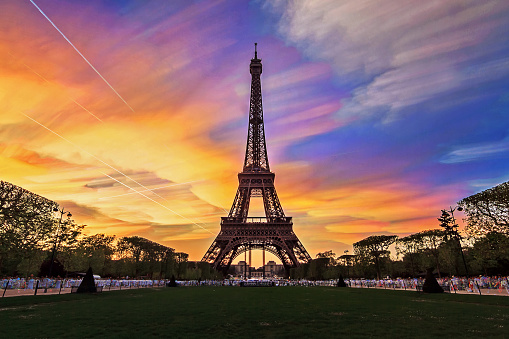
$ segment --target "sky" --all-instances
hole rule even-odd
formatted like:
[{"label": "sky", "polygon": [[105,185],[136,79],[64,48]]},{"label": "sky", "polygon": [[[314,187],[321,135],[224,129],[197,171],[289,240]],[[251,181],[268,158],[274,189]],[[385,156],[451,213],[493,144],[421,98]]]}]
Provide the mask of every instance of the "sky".
[{"label": "sky", "polygon": [[[277,192],[286,215],[293,217],[295,232],[312,257],[329,249],[339,255],[352,250],[352,244],[371,235],[405,235],[437,227],[441,209],[453,207],[463,198],[509,180],[509,1],[454,0],[442,1],[398,0],[205,1],[121,0],[1,0],[0,11],[0,178],[60,203],[89,234],[104,233],[119,236],[141,236],[190,254],[190,260],[200,260],[220,230],[220,218],[228,214],[238,186],[237,172],[242,171],[247,135],[250,87],[249,65],[256,41],[263,65],[262,88],[267,150]],[[254,201],[251,216],[258,210]]]}]

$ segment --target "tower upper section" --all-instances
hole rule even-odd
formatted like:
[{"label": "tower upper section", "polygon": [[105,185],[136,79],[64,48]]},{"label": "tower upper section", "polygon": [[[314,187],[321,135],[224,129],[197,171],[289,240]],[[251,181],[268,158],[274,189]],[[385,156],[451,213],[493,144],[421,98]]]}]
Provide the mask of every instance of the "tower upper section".
[{"label": "tower upper section", "polygon": [[255,43],[255,55],[253,59],[251,59],[250,68],[250,72],[252,75],[256,74],[260,75],[262,72],[262,68],[261,59],[258,59],[257,54],[257,43]]},{"label": "tower upper section", "polygon": [[243,172],[270,172],[269,164],[267,154],[264,129],[263,112],[261,86],[261,82],[260,78],[262,71],[261,59],[258,59],[256,46],[258,45],[255,42],[255,55],[250,64],[250,72],[252,76],[251,87],[249,121],[248,134],[245,159],[243,168]]}]

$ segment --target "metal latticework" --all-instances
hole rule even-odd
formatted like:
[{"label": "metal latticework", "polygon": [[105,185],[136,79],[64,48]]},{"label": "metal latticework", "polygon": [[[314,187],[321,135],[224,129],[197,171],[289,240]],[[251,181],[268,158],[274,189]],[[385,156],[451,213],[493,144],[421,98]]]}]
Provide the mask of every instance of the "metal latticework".
[{"label": "metal latticework", "polygon": [[255,52],[255,58],[251,59],[250,70],[252,77],[251,87],[250,108],[248,134],[245,159],[244,163],[243,172],[270,172],[269,164],[267,155],[265,137],[263,115],[261,84],[261,78],[262,68],[261,59],[258,60],[256,50]]},{"label": "metal latticework", "polygon": [[[264,129],[260,75],[262,71],[261,59],[257,58],[256,43],[255,45],[255,58],[251,59],[250,72],[252,76],[248,136],[243,172],[238,174],[239,186],[228,217],[223,217],[221,221],[221,230],[201,261],[209,262],[215,268],[226,273],[233,260],[241,254],[252,249],[263,249],[273,254],[280,259],[286,270],[297,266],[312,259],[293,231],[292,217],[286,217],[278,198],[274,184],[275,174],[270,171],[267,154]],[[265,213],[265,217],[248,218],[250,199],[256,196],[262,196]]]}]

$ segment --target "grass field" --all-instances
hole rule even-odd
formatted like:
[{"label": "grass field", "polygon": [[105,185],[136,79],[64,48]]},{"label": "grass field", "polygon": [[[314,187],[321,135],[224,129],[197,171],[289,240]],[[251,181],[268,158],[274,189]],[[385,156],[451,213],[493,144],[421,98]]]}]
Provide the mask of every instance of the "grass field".
[{"label": "grass field", "polygon": [[0,299],[0,338],[59,338],[63,337],[132,338],[154,337],[209,338],[241,337],[246,338],[290,338],[388,337],[397,338],[466,337],[509,338],[509,298],[503,297],[446,294],[432,295],[401,291],[318,287],[260,287],[256,288],[226,287],[181,287],[177,288],[143,289],[107,292],[94,295],[69,294],[65,295],[20,297]]}]

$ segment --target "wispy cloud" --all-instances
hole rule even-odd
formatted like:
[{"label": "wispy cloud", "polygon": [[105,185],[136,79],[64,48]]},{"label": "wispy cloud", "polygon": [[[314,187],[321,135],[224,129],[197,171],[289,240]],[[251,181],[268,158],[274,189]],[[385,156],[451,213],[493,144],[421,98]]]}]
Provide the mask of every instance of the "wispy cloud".
[{"label": "wispy cloud", "polygon": [[499,142],[483,144],[482,145],[466,146],[459,147],[451,151],[442,158],[441,161],[443,163],[450,164],[484,160],[501,156],[507,157],[507,154],[509,154],[509,138]]},{"label": "wispy cloud", "polygon": [[[303,1],[295,2],[267,1],[274,10],[283,14],[280,24],[280,33],[291,43],[297,46],[313,59],[330,61],[340,77],[347,78],[349,83],[354,85],[352,96],[338,113],[340,117],[367,116],[382,112],[382,117],[386,122],[397,118],[397,114],[404,108],[432,100],[440,95],[444,101],[447,94],[456,93],[505,76],[509,73],[506,49],[509,31],[509,4],[495,0],[482,2],[457,0],[442,2],[433,2],[394,0],[381,3],[375,0],[361,1]],[[490,43],[489,48],[481,48],[488,39]]]}]

